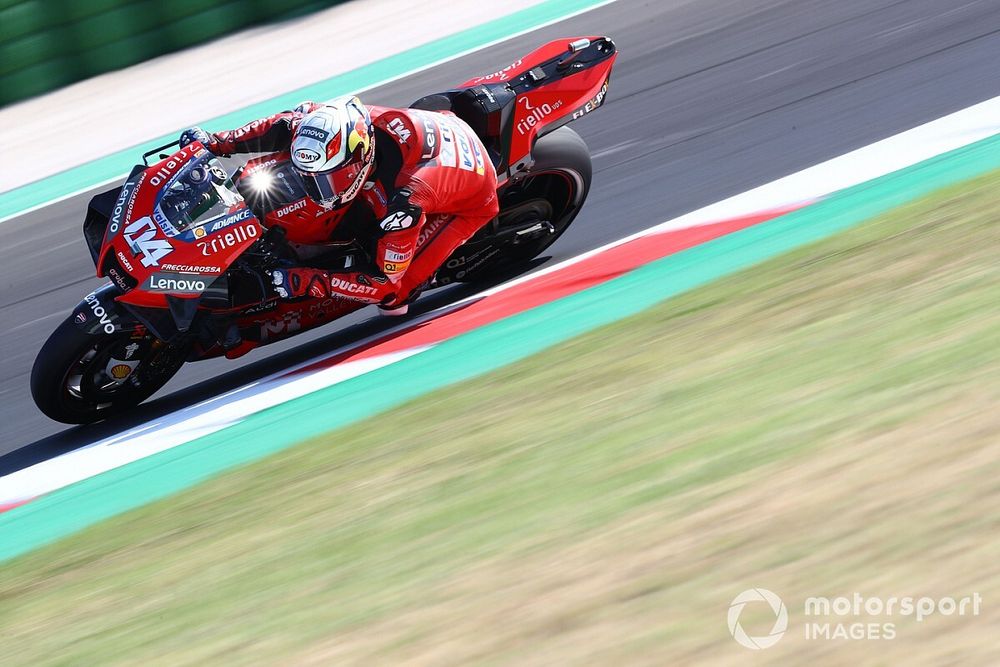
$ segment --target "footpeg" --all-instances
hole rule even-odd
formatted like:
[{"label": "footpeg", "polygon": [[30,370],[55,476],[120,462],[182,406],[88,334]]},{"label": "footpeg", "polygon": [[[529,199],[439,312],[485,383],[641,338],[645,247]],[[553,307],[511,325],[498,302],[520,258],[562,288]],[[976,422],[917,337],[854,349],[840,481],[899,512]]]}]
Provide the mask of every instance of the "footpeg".
[{"label": "footpeg", "polygon": [[527,228],[515,231],[515,236],[520,237],[527,235],[532,235],[543,231],[546,233],[551,234],[555,232],[554,226],[549,221],[541,221]]}]

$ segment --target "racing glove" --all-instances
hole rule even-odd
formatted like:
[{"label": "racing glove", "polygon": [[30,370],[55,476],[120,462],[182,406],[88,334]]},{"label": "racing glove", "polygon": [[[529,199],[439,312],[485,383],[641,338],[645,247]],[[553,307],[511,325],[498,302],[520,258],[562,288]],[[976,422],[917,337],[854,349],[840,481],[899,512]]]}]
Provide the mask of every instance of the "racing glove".
[{"label": "racing glove", "polygon": [[179,138],[179,146],[183,148],[196,141],[201,142],[206,148],[210,150],[210,146],[212,139],[210,135],[200,127],[195,126],[182,131]]},{"label": "racing glove", "polygon": [[283,299],[293,299],[309,295],[318,298],[329,296],[328,283],[329,279],[326,272],[317,269],[301,268],[282,268],[271,270],[272,283],[276,294]]},{"label": "racing glove", "polygon": [[306,296],[321,298],[332,296],[365,303],[376,304],[391,301],[395,296],[395,291],[392,285],[384,278],[359,272],[341,272],[337,273],[311,268],[290,268],[272,269],[271,276],[275,293],[282,299],[294,299]]}]

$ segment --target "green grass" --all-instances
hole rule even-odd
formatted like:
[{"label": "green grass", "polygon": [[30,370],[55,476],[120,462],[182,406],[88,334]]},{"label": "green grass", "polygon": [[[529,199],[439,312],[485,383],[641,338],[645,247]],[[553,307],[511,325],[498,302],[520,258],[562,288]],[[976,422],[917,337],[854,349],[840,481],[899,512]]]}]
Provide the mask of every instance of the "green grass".
[{"label": "green grass", "polygon": [[[0,568],[0,664],[329,664],[386,662],[559,664],[772,661],[997,663],[1000,657],[990,631],[1000,620],[994,601],[1000,593],[1000,414],[1000,238],[1000,173],[917,202],[842,235],[760,265],[492,374],[414,401],[390,416],[367,421],[219,477],[182,496],[135,510]],[[801,608],[805,596],[849,594],[856,590],[866,595],[962,596],[977,590],[987,602],[982,616],[898,620],[895,641],[813,642],[803,640]],[[792,630],[775,648],[754,655],[734,643],[726,628],[726,608],[737,593],[754,585],[773,589],[790,605]]]}]

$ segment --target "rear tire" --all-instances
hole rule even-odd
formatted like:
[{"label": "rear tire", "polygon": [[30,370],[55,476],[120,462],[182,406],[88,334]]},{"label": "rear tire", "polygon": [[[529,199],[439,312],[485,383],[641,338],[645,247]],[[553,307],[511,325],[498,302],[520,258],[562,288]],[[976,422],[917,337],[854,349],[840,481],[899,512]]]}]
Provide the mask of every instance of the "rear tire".
[{"label": "rear tire", "polygon": [[[582,208],[590,189],[592,177],[592,166],[590,152],[584,140],[571,128],[564,126],[538,139],[532,152],[534,163],[529,173],[501,193],[500,212],[498,218],[457,250],[445,265],[445,273],[452,273],[448,269],[462,267],[450,276],[450,281],[467,282],[492,281],[499,275],[525,265],[553,244],[566,230]],[[504,228],[524,225],[532,220],[546,220],[552,224],[553,231],[528,240],[500,245],[495,257],[479,262],[464,259],[463,247],[467,250],[477,242],[502,232]]]},{"label": "rear tire", "polygon": [[[186,356],[183,351],[165,346],[151,337],[135,339],[129,331],[95,335],[85,333],[69,318],[60,324],[41,348],[32,369],[30,385],[33,399],[40,410],[53,420],[70,424],[80,424],[96,422],[135,406],[157,391],[178,371]],[[123,380],[116,380],[106,372],[113,353],[134,342],[143,352],[139,362]],[[117,364],[115,370],[127,365]]]}]

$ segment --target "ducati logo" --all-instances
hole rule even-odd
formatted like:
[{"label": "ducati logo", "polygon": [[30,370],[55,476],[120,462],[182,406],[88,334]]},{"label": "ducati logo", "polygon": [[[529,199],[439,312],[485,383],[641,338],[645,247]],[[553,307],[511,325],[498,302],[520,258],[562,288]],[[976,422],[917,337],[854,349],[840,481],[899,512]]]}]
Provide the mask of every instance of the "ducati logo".
[{"label": "ducati logo", "polygon": [[163,239],[156,239],[157,228],[150,216],[145,216],[126,226],[124,230],[124,237],[133,253],[137,258],[141,254],[140,263],[146,267],[159,266],[158,261],[173,251],[173,248],[169,242]]}]

